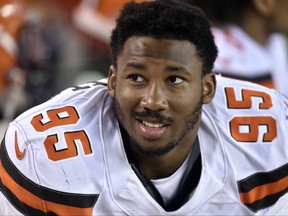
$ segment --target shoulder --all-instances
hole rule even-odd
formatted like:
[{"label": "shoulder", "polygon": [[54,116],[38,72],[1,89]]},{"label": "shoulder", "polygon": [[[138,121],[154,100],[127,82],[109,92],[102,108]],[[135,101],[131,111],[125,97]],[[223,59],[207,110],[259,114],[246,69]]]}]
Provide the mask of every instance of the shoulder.
[{"label": "shoulder", "polygon": [[250,82],[234,79],[223,77],[220,75],[216,75],[217,84],[215,97],[212,104],[216,104],[220,105],[219,100],[225,103],[221,105],[227,109],[237,109],[241,111],[247,111],[247,113],[251,113],[251,111],[266,111],[270,113],[276,112],[277,114],[278,110],[282,110],[282,116],[287,108],[287,98],[276,90],[257,84]]},{"label": "shoulder", "polygon": [[[283,134],[288,131],[288,98],[277,91],[254,83],[224,77],[216,75],[217,84],[215,96],[212,102],[208,105],[204,105],[204,109],[219,122],[225,122],[227,128],[235,140],[241,142],[259,142],[263,143],[279,140],[279,137],[284,138]],[[236,132],[235,129],[244,130],[243,132]],[[243,125],[248,125],[245,130]]]},{"label": "shoulder", "polygon": [[[209,137],[210,133],[214,133],[214,139],[216,143],[201,143],[204,147],[207,161],[203,163],[208,165],[212,172],[216,176],[223,172],[227,174],[227,180],[233,183],[239,194],[241,202],[254,211],[274,205],[281,206],[280,199],[287,191],[288,163],[288,143],[287,139],[288,129],[288,99],[276,91],[256,84],[222,77],[217,77],[217,89],[215,97],[212,103],[208,105],[204,105],[202,126],[205,130],[202,129],[203,137]],[[216,162],[222,161],[223,166],[221,171],[212,164]],[[214,153],[218,155],[213,156]]]},{"label": "shoulder", "polygon": [[22,129],[26,131],[31,127],[38,132],[42,132],[55,127],[61,126],[76,125],[81,120],[83,121],[87,115],[91,112],[95,110],[100,109],[101,105],[106,103],[109,99],[107,91],[107,87],[104,84],[96,82],[92,82],[81,85],[70,87],[56,95],[49,100],[26,111],[17,117],[12,123],[13,124],[21,125]]},{"label": "shoulder", "polygon": [[[50,100],[23,113],[10,124],[3,139],[0,150],[1,164],[0,168],[1,182],[0,187],[9,202],[27,214],[37,215],[48,210],[60,214],[64,207],[66,213],[80,215],[91,214],[93,206],[103,190],[106,181],[105,168],[107,164],[105,157],[107,145],[120,140],[120,135],[113,111],[111,99],[108,95],[106,86],[98,83],[92,83],[69,88]],[[120,154],[115,152],[114,157],[117,161]]]},{"label": "shoulder", "polygon": [[95,81],[74,86],[73,86],[64,90],[46,102],[46,104],[61,103],[66,103],[66,102],[70,103],[76,101],[91,99],[92,98],[98,102],[98,97],[99,99],[103,97],[103,95],[107,93],[107,79],[101,79],[103,80]]},{"label": "shoulder", "polygon": [[[107,94],[106,87],[95,83],[90,83],[65,90],[48,101],[25,112],[15,119],[9,126],[7,130],[1,146],[1,160],[6,162],[5,170],[12,169],[17,173],[22,173],[15,180],[24,176],[28,181],[54,190],[87,193],[100,189],[95,188],[95,185],[99,186],[101,181],[104,176],[104,163],[102,159],[101,135],[102,128],[106,129],[105,125],[105,119],[101,119],[104,112],[109,112],[110,108],[111,102]],[[97,182],[91,189],[91,187],[92,173],[97,172]],[[78,188],[82,184],[87,184],[87,187]],[[94,172],[90,172],[93,167]],[[116,128],[109,128],[112,130]]]},{"label": "shoulder", "polygon": [[[204,116],[207,116],[206,120],[206,124],[213,124],[215,129],[218,133],[227,154],[233,154],[229,161],[243,164],[237,164],[238,168],[243,166],[243,170],[236,172],[245,177],[245,173],[250,174],[252,170],[245,170],[244,166],[251,162],[247,167],[253,167],[254,170],[270,171],[284,165],[288,166],[288,143],[287,139],[288,129],[288,98],[287,98],[275,90],[267,88],[263,86],[248,82],[231,79],[217,76],[217,88],[215,96],[212,102],[208,105],[204,105],[203,112]],[[267,163],[267,157],[272,161]],[[250,158],[253,162],[250,161],[246,158]]]},{"label": "shoulder", "polygon": [[235,141],[245,144],[253,143],[264,144],[268,144],[283,142],[279,147],[284,145],[288,145],[285,135],[288,131],[288,98],[277,91],[254,83],[217,76],[217,88],[215,96],[212,102],[208,107],[209,113],[216,119],[226,125],[227,131]]}]

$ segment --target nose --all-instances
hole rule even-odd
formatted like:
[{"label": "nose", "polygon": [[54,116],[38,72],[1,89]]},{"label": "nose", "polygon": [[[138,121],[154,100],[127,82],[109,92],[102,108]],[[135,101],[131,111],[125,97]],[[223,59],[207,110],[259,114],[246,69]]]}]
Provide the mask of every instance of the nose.
[{"label": "nose", "polygon": [[143,91],[144,94],[141,101],[140,106],[146,109],[149,109],[153,111],[162,111],[166,109],[167,109],[168,105],[167,96],[167,90],[161,85],[157,83],[152,83],[154,84],[151,84],[144,90]]}]

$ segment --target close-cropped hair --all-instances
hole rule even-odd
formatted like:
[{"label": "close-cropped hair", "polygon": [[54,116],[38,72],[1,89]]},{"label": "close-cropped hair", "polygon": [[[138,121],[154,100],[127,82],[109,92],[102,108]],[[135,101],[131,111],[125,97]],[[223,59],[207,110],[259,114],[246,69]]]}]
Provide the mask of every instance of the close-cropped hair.
[{"label": "close-cropped hair", "polygon": [[130,38],[134,36],[145,36],[157,39],[163,39],[184,41],[188,41],[194,44],[196,48],[197,54],[203,62],[203,75],[212,71],[215,60],[217,56],[217,47],[216,47],[209,22],[202,10],[188,4],[175,0],[156,0],[147,2],[137,3],[133,1],[124,5],[116,22],[116,27],[112,32],[110,44],[112,59],[112,63],[116,69],[117,67],[117,58],[122,53],[125,42]]}]

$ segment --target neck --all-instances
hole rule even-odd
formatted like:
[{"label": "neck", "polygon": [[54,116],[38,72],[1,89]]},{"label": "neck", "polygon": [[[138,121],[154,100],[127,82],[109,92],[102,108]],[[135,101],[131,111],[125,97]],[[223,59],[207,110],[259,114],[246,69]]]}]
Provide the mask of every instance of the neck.
[{"label": "neck", "polygon": [[[148,179],[159,179],[167,177],[173,174],[183,163],[188,156],[191,150],[196,142],[197,138],[197,134],[188,136],[171,151],[161,156],[149,156],[134,152],[128,143],[124,142],[126,152],[129,161],[137,165],[142,171]],[[128,136],[126,132],[122,131],[122,135],[124,140],[129,140]]]},{"label": "neck", "polygon": [[261,45],[266,45],[268,41],[270,33],[269,29],[269,25],[267,28],[267,21],[265,17],[261,16],[261,14],[256,14],[252,12],[246,12],[248,13],[244,15],[246,16],[241,16],[241,19],[238,20],[237,24],[254,40]]},{"label": "neck", "polygon": [[192,146],[187,147],[189,146],[179,149],[176,147],[170,152],[162,156],[154,156],[154,157],[142,155],[137,155],[137,160],[140,167],[148,178],[151,179],[158,179],[165,178],[171,175],[183,164],[185,160],[188,156]]}]

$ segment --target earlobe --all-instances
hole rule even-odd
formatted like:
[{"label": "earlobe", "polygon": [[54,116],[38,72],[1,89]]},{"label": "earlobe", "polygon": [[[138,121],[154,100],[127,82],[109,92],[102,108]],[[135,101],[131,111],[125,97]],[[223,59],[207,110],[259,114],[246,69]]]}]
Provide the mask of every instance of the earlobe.
[{"label": "earlobe", "polygon": [[112,64],[109,69],[108,82],[108,92],[111,97],[114,97],[115,93],[116,81],[116,70]]},{"label": "earlobe", "polygon": [[203,79],[203,103],[206,104],[210,103],[214,97],[216,89],[216,78],[214,73],[210,73],[206,75],[205,75]]}]

